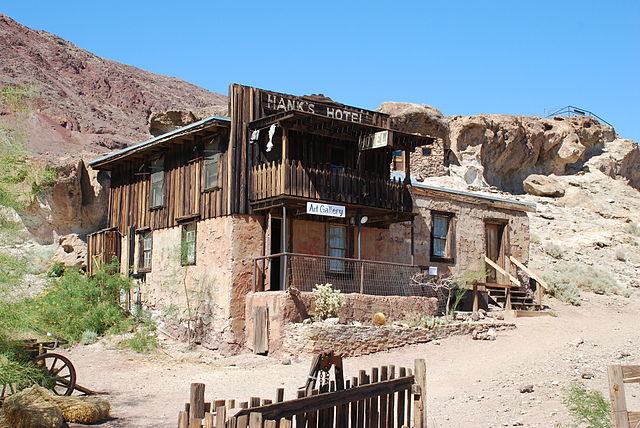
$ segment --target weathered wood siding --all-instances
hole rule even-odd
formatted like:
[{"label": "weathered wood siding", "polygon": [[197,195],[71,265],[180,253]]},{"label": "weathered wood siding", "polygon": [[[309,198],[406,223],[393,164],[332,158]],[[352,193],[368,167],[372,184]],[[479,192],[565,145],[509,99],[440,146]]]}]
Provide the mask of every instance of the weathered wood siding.
[{"label": "weathered wood siding", "polygon": [[[150,208],[149,200],[150,184],[149,158],[128,160],[122,163],[112,172],[109,208],[109,226],[116,228],[125,235],[130,225],[137,229],[150,228],[154,230],[177,226],[181,219],[196,218],[205,219],[229,214],[229,185],[228,150],[222,153],[219,172],[220,187],[209,190],[202,189],[202,147],[200,141],[188,141],[171,147],[164,152],[165,160],[164,203],[162,207]],[[226,145],[226,135],[221,139]]]}]

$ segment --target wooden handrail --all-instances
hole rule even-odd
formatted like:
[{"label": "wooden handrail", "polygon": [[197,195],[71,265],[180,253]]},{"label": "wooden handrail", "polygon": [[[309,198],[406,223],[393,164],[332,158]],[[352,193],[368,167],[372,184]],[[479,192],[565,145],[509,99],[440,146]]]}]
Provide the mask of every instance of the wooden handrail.
[{"label": "wooden handrail", "polygon": [[523,271],[531,278],[532,278],[544,289],[548,291],[549,287],[545,281],[543,280],[536,274],[513,256],[510,256],[510,261]]},{"label": "wooden handrail", "polygon": [[396,379],[369,384],[339,391],[314,395],[283,402],[258,407],[254,407],[240,410],[234,417],[245,415],[252,413],[260,413],[266,419],[279,419],[283,417],[289,417],[298,414],[316,411],[338,405],[393,393],[399,391],[411,389],[414,382],[414,375]]},{"label": "wooden handrail", "polygon": [[284,252],[263,256],[256,257],[252,260],[257,261],[280,257],[285,255],[291,257],[304,257],[329,260],[334,260],[358,263],[368,263],[389,265],[407,267],[412,267],[417,268],[417,265],[405,264],[393,262],[381,261],[376,260],[360,259],[337,257],[299,253]]},{"label": "wooden handrail", "polygon": [[501,274],[508,277],[509,280],[515,284],[516,285],[511,287],[514,288],[519,288],[521,285],[519,280],[506,271],[492,260],[490,259],[485,255],[484,258],[486,263],[488,264]]}]

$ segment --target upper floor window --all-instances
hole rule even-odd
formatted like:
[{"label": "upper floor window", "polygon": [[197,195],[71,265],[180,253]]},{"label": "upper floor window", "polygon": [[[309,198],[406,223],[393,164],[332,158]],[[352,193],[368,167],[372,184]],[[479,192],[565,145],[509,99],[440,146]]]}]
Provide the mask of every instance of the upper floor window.
[{"label": "upper floor window", "polygon": [[140,271],[151,271],[152,253],[152,249],[153,245],[152,238],[152,231],[147,231],[140,234],[139,243],[140,253],[139,262],[138,266]]},{"label": "upper floor window", "polygon": [[158,207],[164,205],[165,191],[164,193],[165,185],[164,156],[160,156],[151,162],[151,177],[150,202],[150,207]]},{"label": "upper floor window", "polygon": [[217,137],[204,145],[203,177],[204,187],[205,190],[212,189],[220,187],[220,162],[222,154],[220,148],[220,144]]},{"label": "upper floor window", "polygon": [[454,237],[453,214],[449,213],[432,213],[432,220],[431,247],[431,260],[436,261],[449,262],[453,262],[455,257],[454,250]]},{"label": "upper floor window", "polygon": [[181,251],[181,265],[194,265],[196,262],[196,222],[185,224],[182,228]]}]

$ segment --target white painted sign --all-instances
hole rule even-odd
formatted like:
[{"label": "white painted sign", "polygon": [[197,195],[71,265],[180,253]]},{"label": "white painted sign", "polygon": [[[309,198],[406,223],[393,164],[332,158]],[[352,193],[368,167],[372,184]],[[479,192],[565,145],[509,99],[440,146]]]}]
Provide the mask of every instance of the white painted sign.
[{"label": "white painted sign", "polygon": [[368,150],[380,148],[387,147],[392,145],[392,134],[389,130],[385,130],[366,135],[360,137],[359,142],[359,146],[360,150]]},{"label": "white painted sign", "polygon": [[307,214],[311,214],[318,215],[344,218],[346,215],[346,207],[344,206],[335,205],[320,203],[311,202],[307,202]]},{"label": "white painted sign", "polygon": [[429,266],[429,267],[428,271],[429,275],[434,276],[438,275],[438,267],[436,266]]}]

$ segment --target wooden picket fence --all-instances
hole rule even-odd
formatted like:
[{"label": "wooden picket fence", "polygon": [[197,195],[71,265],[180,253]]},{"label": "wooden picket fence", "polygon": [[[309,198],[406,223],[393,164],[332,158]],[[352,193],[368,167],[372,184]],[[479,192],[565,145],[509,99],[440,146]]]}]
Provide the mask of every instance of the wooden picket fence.
[{"label": "wooden picket fence", "polygon": [[320,390],[313,390],[310,396],[303,391],[298,391],[297,398],[284,401],[284,388],[277,389],[275,400],[252,397],[248,402],[238,402],[234,400],[223,400],[205,401],[205,385],[200,383],[191,384],[190,402],[185,404],[185,410],[179,412],[178,421],[178,428],[356,428],[400,428],[405,427],[426,428],[426,366],[424,359],[417,359],[413,370],[401,366],[397,371],[394,365],[373,368],[368,372],[360,369],[359,376],[345,381],[344,389],[336,391],[336,384],[333,380]]},{"label": "wooden picket fence", "polygon": [[640,365],[608,365],[609,390],[611,401],[613,426],[616,428],[636,428],[640,427],[640,411],[629,411],[627,408],[624,383],[640,383]]}]

